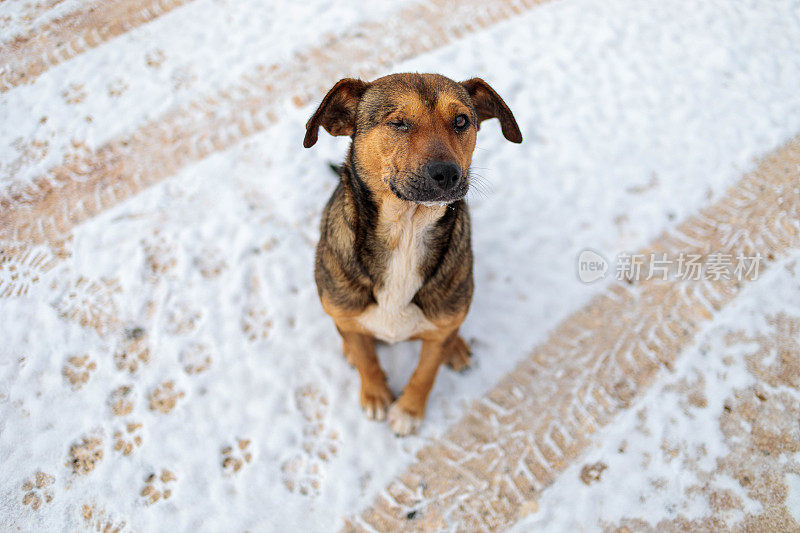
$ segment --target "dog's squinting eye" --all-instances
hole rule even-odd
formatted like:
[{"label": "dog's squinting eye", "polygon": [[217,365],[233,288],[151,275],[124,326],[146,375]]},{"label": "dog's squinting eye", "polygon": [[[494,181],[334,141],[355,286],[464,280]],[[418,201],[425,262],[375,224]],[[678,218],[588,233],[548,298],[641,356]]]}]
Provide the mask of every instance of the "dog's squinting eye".
[{"label": "dog's squinting eye", "polygon": [[399,131],[407,132],[410,128],[410,124],[404,120],[393,120],[387,124]]},{"label": "dog's squinting eye", "polygon": [[462,114],[456,117],[453,122],[453,125],[456,131],[462,131],[466,129],[469,124],[469,121],[466,115]]}]

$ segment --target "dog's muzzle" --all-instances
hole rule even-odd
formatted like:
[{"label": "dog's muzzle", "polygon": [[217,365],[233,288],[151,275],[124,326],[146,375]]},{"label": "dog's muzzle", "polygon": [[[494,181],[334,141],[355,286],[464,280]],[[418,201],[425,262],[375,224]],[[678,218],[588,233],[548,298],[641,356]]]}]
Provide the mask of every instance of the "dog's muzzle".
[{"label": "dog's muzzle", "polygon": [[405,180],[390,183],[393,192],[403,200],[426,204],[447,204],[462,199],[466,195],[468,187],[468,181],[457,164],[446,161],[432,161],[422,166],[416,173],[408,173]]}]

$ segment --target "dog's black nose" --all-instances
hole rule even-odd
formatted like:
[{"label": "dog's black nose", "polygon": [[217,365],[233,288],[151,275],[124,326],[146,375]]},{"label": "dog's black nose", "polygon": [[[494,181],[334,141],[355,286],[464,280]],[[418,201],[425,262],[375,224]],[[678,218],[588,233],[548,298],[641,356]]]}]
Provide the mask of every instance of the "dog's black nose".
[{"label": "dog's black nose", "polygon": [[428,176],[440,187],[444,190],[452,188],[459,180],[461,176],[461,172],[459,166],[451,162],[435,161],[426,164],[424,169]]}]

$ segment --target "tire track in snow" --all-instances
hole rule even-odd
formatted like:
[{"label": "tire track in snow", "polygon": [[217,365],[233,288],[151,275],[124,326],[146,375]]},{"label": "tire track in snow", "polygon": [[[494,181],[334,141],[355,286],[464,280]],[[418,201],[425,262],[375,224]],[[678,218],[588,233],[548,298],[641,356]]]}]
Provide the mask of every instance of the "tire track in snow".
[{"label": "tire track in snow", "polygon": [[60,240],[77,224],[176,172],[183,166],[229,147],[248,136],[261,131],[276,121],[277,111],[288,99],[299,107],[319,98],[335,81],[344,76],[374,77],[390,65],[446,45],[469,34],[515,16],[548,0],[499,0],[492,2],[477,0],[435,0],[429,3],[401,9],[390,20],[358,24],[322,46],[297,54],[291,62],[257,67],[229,89],[177,107],[130,133],[112,140],[93,152],[69,154],[64,163],[36,179],[25,189],[0,198],[0,240],[39,244]]},{"label": "tire track in snow", "polygon": [[47,23],[28,34],[17,37],[0,45],[0,94],[20,85],[31,82],[49,69],[101,44],[127,32],[187,3],[192,0],[147,0],[143,1],[121,0],[103,0],[87,4],[79,10]]},{"label": "tire track in snow", "polygon": [[[415,463],[379,494],[372,507],[346,523],[346,531],[434,530],[502,530],[538,508],[537,496],[589,446],[591,434],[609,423],[654,381],[661,366],[671,367],[699,330],[736,296],[746,281],[724,279],[704,281],[654,280],[611,284],[607,290],[560,324],[547,339],[471,408],[442,439],[420,450]],[[762,159],[757,169],[744,177],[720,200],[657,239],[640,253],[676,258],[680,253],[762,255],[766,268],[788,250],[800,247],[800,135]]]}]

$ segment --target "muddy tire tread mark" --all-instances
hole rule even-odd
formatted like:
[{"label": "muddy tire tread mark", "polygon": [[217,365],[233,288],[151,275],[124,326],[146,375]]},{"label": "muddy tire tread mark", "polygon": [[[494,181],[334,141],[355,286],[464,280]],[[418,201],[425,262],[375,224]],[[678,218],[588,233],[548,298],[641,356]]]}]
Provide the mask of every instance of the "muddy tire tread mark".
[{"label": "muddy tire tread mark", "polygon": [[127,32],[187,3],[192,0],[147,0],[140,2],[128,0],[104,0],[85,4],[79,10],[42,25],[29,34],[21,35],[0,45],[0,65],[5,65],[0,71],[0,94],[20,85],[32,82],[47,70],[101,44]]}]

